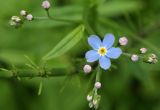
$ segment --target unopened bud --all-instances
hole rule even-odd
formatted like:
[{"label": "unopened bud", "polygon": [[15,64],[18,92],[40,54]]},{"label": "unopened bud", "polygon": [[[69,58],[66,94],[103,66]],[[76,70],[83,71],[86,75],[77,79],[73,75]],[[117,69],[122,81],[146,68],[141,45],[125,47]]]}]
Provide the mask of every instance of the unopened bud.
[{"label": "unopened bud", "polygon": [[21,16],[26,16],[27,14],[28,13],[24,10],[21,10],[20,13]]},{"label": "unopened bud", "polygon": [[42,2],[42,7],[45,9],[49,9],[50,7],[50,2],[47,0],[46,0]]},{"label": "unopened bud", "polygon": [[98,109],[101,98],[101,96],[99,95],[95,95],[93,100],[93,104],[95,109]]},{"label": "unopened bud", "polygon": [[158,62],[157,56],[154,54],[151,54],[144,56],[143,61],[150,64],[154,64]]},{"label": "unopened bud", "polygon": [[11,19],[13,21],[17,22],[21,22],[21,21],[20,17],[16,16],[12,16]]},{"label": "unopened bud", "polygon": [[94,96],[88,95],[87,97],[87,101],[90,101],[88,102],[92,101],[93,97]]},{"label": "unopened bud", "polygon": [[33,20],[33,16],[30,14],[29,13],[26,17],[26,18],[28,21],[32,21]]},{"label": "unopened bud", "polygon": [[147,51],[147,49],[145,48],[141,48],[140,51],[142,54],[146,53]]},{"label": "unopened bud", "polygon": [[131,60],[135,62],[139,60],[139,56],[134,54],[131,56]]},{"label": "unopened bud", "polygon": [[92,68],[90,65],[85,65],[83,69],[83,71],[87,74],[91,72]]},{"label": "unopened bud", "polygon": [[96,82],[95,85],[96,88],[99,89],[101,88],[101,83],[100,82]]},{"label": "unopened bud", "polygon": [[122,46],[124,46],[128,44],[128,39],[125,37],[121,37],[119,40],[119,44]]},{"label": "unopened bud", "polygon": [[157,59],[157,56],[154,54],[149,55],[154,59]]},{"label": "unopened bud", "polygon": [[93,108],[93,106],[94,106],[92,102],[89,103],[89,108]]},{"label": "unopened bud", "polygon": [[12,16],[10,21],[9,22],[10,25],[15,27],[16,28],[20,27],[23,23],[20,17],[16,16]]}]

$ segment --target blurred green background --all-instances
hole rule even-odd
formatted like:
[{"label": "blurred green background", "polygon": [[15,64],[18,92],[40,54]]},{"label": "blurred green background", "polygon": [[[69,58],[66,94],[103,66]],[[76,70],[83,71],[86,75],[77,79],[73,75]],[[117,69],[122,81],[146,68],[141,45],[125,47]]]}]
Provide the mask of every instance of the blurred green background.
[{"label": "blurred green background", "polygon": [[[96,34],[102,37],[107,33],[113,33],[118,41],[118,37],[125,36],[129,38],[129,45],[122,49],[127,52],[135,53],[142,47],[148,48],[149,52],[156,53],[158,57],[160,54],[160,0],[50,0],[52,6],[50,10],[51,15],[57,18],[60,18],[79,21],[88,25],[93,29]],[[25,22],[21,28],[17,29],[10,26],[9,23],[11,16],[15,15],[19,15],[20,10],[24,9],[33,14],[33,16],[47,16],[44,10],[41,6],[42,0],[3,0],[0,5],[0,67],[11,69],[13,64],[18,69],[28,68],[24,65],[27,61],[24,55],[28,55],[32,59],[39,65],[41,58],[48,52],[63,38],[79,24],[77,23],[69,23],[50,20],[37,20],[30,22]],[[0,110],[75,110],[89,110],[86,98],[87,93],[93,88],[94,83],[93,72],[89,75],[84,75],[83,71],[67,77],[33,78],[22,78],[20,81],[15,78],[0,78]],[[99,110],[160,110],[160,63],[153,65],[147,64],[140,62],[131,62],[129,58],[121,55],[121,58],[111,62],[117,66],[109,71],[103,72],[102,85],[103,86],[99,93],[101,94],[102,98]],[[72,65],[72,60],[75,59],[83,58],[86,51],[90,49],[87,43],[87,37],[93,32],[85,32],[84,38],[80,42],[64,55],[50,61],[47,65],[48,68],[65,68],[70,69]],[[41,96],[37,95],[39,84],[43,79],[43,88]],[[84,62],[78,66],[77,70],[82,71]],[[94,5],[94,7],[88,9],[87,7]]]}]

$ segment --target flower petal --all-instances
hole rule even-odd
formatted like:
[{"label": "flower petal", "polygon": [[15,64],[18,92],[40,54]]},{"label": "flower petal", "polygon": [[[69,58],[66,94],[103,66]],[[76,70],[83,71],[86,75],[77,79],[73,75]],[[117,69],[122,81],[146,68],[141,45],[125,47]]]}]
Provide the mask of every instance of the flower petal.
[{"label": "flower petal", "polygon": [[114,41],[115,39],[113,34],[106,34],[103,41],[103,47],[104,45],[107,49],[111,48],[114,43]]},{"label": "flower petal", "polygon": [[95,50],[92,50],[88,51],[85,55],[85,56],[87,60],[87,62],[93,62],[99,59],[99,55],[97,51]]},{"label": "flower petal", "polygon": [[110,59],[104,56],[105,57],[102,57],[99,59],[100,67],[104,69],[105,70],[109,69],[111,65]]},{"label": "flower petal", "polygon": [[88,42],[91,47],[96,50],[99,48],[102,43],[99,37],[95,35],[91,35],[88,39]]},{"label": "flower petal", "polygon": [[122,55],[122,50],[119,48],[115,48],[113,47],[111,48],[107,51],[106,56],[113,59],[118,59],[116,58],[120,57],[121,53]]}]

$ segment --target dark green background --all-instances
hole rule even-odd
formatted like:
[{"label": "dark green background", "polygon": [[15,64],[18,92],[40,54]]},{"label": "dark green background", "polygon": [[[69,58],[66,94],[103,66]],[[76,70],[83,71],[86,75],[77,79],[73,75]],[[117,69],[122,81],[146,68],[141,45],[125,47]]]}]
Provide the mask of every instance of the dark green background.
[{"label": "dark green background", "polygon": [[[138,52],[139,48],[146,47],[151,52],[156,53],[158,57],[160,54],[160,0],[83,0],[50,0],[52,6],[50,11],[51,15],[55,17],[81,21],[89,24],[96,34],[102,37],[107,33],[112,33],[115,35],[117,42],[119,37],[124,36],[128,37],[129,43],[123,50],[127,52],[134,53]],[[27,61],[24,55],[31,57],[38,65],[41,58],[57,44],[63,38],[79,24],[67,23],[48,20],[37,20],[30,22],[25,22],[21,28],[17,29],[10,26],[9,21],[12,15],[19,15],[19,10],[24,9],[33,14],[33,16],[46,16],[45,12],[41,7],[42,0],[3,0],[0,4],[0,66],[4,68],[11,68],[14,64],[18,69],[27,68],[25,64]],[[20,81],[14,78],[0,78],[0,110],[89,110],[86,98],[87,93],[91,90],[94,84],[94,79],[91,78],[92,75],[86,75],[82,72],[69,77],[43,78],[23,78]],[[146,64],[142,62],[131,62],[129,58],[121,55],[121,58],[111,62],[117,67],[103,73],[102,84],[102,88],[98,94],[101,94],[102,100],[100,106],[100,110],[160,110],[160,62],[154,65]],[[79,58],[83,58],[86,51],[90,49],[87,43],[87,36],[93,32],[86,32],[82,40],[68,52],[64,55],[52,60],[47,66],[51,68],[65,68],[70,69],[72,65],[71,60]],[[41,96],[37,95],[39,84],[42,79],[43,79],[43,88]],[[93,4],[97,4],[92,8],[87,10],[86,7]],[[84,62],[78,67],[77,70],[82,70]]]}]

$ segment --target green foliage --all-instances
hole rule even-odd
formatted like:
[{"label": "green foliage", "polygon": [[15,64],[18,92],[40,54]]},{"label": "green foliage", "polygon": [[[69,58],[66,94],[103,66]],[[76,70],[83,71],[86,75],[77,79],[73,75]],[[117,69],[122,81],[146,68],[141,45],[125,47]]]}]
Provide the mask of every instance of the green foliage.
[{"label": "green foliage", "polygon": [[84,26],[82,25],[79,26],[70,33],[55,46],[44,58],[44,60],[48,60],[62,55],[74,46],[82,39],[84,30]]},{"label": "green foliage", "polygon": [[[86,96],[93,87],[96,70],[89,75],[84,75],[83,70],[83,65],[86,64],[84,57],[85,53],[89,48],[86,37],[94,33],[102,37],[107,33],[112,33],[115,35],[117,42],[119,37],[124,36],[128,37],[129,43],[126,47],[122,48],[124,52],[137,53],[138,49],[142,47],[148,48],[149,52],[155,52],[160,58],[160,31],[159,33],[160,25],[160,12],[159,14],[160,0],[150,0],[50,0],[51,4],[50,14],[55,18],[66,19],[74,22],[67,22],[55,20],[37,20],[30,22],[25,22],[21,28],[15,29],[9,25],[8,21],[12,15],[19,15],[19,11],[22,9],[26,9],[30,13],[37,17],[38,16],[47,17],[46,13],[41,7],[41,1],[33,0],[4,0],[0,5],[0,40],[0,67],[2,71],[0,71],[0,110],[79,110],[88,109],[88,104],[86,100]],[[153,65],[147,64],[140,62],[135,63],[130,61],[130,59],[122,55],[121,58],[117,60],[113,60],[112,63],[117,68],[111,68],[111,71],[102,71],[102,88],[99,92],[101,99],[99,110],[160,110],[160,73],[160,63]],[[13,64],[15,69],[22,70],[18,74],[23,75],[24,70],[26,70],[26,74],[32,75],[30,69],[29,65],[31,66],[35,65],[39,67],[43,67],[48,70],[55,72],[57,74],[64,69],[66,73],[73,73],[73,75],[57,77],[23,78],[20,81],[15,78],[5,78],[12,75],[10,71],[6,71],[13,69]],[[23,56],[25,55],[29,56],[33,61],[29,61]],[[44,64],[42,58],[49,61]],[[94,70],[96,65],[92,65]],[[24,65],[29,63],[28,66]],[[42,95],[38,96],[37,93]]]}]

